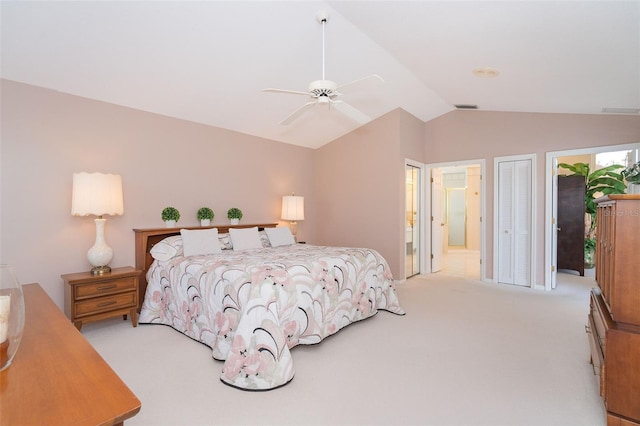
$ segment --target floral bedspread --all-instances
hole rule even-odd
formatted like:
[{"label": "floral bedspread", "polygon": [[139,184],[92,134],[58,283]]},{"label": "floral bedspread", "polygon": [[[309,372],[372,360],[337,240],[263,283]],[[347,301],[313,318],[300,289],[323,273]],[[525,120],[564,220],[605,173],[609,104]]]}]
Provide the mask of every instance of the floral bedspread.
[{"label": "floral bedspread", "polygon": [[148,284],[139,322],[168,325],[190,337],[211,347],[213,358],[225,361],[220,379],[226,384],[247,390],[268,390],[287,384],[295,374],[290,349],[299,344],[315,344],[349,324],[369,317],[381,310],[403,315],[395,290],[395,285],[386,260],[372,249],[329,247],[297,244],[288,246],[240,251],[224,250],[222,254],[186,257],[179,256],[167,261],[154,261],[147,274]]}]

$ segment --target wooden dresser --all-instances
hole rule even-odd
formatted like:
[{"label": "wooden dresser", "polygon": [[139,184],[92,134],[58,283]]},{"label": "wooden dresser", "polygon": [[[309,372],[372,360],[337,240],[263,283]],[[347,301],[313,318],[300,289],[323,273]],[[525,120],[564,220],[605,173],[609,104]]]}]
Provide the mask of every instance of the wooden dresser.
[{"label": "wooden dresser", "polygon": [[592,290],[587,330],[590,338],[591,358],[595,373],[600,376],[600,393],[603,398],[607,412],[607,426],[640,425],[640,276],[639,272],[640,264],[640,195],[635,195],[611,195],[595,200],[598,204],[597,212],[596,279],[599,287]]},{"label": "wooden dresser", "polygon": [[141,402],[57,307],[41,287],[37,284],[28,284],[23,286],[25,302],[25,322],[22,340],[10,367],[0,373],[0,426],[55,425],[121,425],[140,411]]}]

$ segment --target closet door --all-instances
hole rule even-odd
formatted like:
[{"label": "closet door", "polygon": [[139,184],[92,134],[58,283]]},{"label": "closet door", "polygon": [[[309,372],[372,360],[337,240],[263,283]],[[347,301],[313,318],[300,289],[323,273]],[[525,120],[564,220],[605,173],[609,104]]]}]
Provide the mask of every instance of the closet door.
[{"label": "closet door", "polygon": [[497,273],[497,281],[502,283],[531,286],[531,257],[532,197],[532,171],[531,160],[504,161],[498,162],[497,191],[497,203],[496,207],[498,212],[497,223],[498,234],[496,242],[498,246]]}]

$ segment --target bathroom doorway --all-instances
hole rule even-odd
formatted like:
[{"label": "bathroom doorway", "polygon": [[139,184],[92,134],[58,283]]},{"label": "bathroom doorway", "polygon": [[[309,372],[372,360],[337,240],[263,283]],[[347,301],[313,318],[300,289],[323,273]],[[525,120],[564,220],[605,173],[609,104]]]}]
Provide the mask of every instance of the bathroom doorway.
[{"label": "bathroom doorway", "polygon": [[431,204],[431,272],[477,279],[482,279],[482,252],[481,247],[483,199],[482,182],[483,163],[470,162],[462,164],[435,166],[430,167],[431,186],[430,190]]},{"label": "bathroom doorway", "polygon": [[420,258],[421,254],[420,245],[421,241],[420,236],[421,226],[420,215],[421,191],[422,167],[415,164],[407,163],[405,166],[405,179],[406,183],[405,198],[405,241],[406,247],[405,260],[405,277],[408,278],[420,273]]}]

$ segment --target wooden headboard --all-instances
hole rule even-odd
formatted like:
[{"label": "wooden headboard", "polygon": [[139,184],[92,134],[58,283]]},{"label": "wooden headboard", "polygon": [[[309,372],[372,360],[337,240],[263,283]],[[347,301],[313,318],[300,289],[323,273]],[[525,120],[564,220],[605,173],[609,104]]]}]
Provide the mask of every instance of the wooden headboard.
[{"label": "wooden headboard", "polygon": [[204,227],[199,227],[159,228],[133,229],[135,236],[135,265],[137,270],[143,270],[139,280],[138,297],[138,311],[140,311],[146,291],[147,283],[146,275],[149,268],[154,259],[152,257],[150,253],[151,248],[157,243],[167,237],[180,234],[180,229],[190,229],[188,230],[217,228],[220,234],[227,233],[230,228],[245,228],[258,227],[259,230],[276,227],[278,223],[266,223],[264,224],[219,225]]}]

